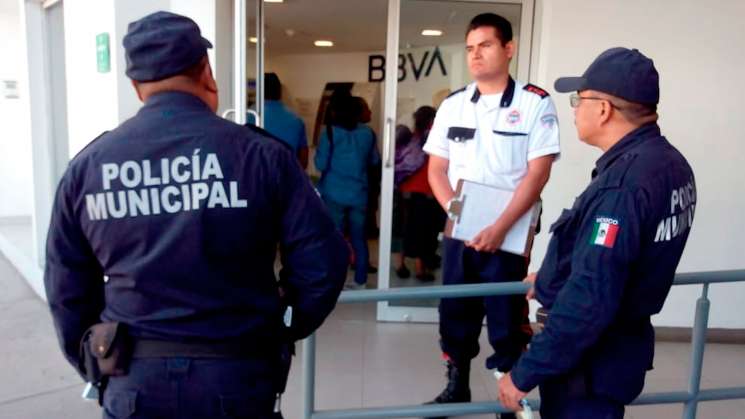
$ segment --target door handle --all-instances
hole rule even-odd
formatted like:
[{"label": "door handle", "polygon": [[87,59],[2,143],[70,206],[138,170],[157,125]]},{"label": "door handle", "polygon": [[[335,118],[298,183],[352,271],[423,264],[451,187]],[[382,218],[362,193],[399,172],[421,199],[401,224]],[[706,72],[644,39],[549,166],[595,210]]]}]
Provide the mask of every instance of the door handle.
[{"label": "door handle", "polygon": [[392,128],[393,122],[392,118],[386,118],[385,124],[384,141],[383,147],[384,149],[384,162],[386,168],[390,168],[393,167],[393,163],[392,158],[394,154],[395,146],[392,142],[393,140]]}]

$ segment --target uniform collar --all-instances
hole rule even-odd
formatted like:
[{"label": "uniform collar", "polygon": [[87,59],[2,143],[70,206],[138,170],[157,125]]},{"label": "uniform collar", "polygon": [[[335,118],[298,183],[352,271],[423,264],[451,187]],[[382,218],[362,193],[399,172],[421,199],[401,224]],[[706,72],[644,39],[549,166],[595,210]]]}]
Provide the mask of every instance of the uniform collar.
[{"label": "uniform collar", "polygon": [[593,178],[606,170],[621,156],[627,153],[643,143],[647,139],[651,137],[660,137],[660,129],[656,122],[653,122],[639,127],[625,135],[622,139],[615,144],[598,159],[595,168],[592,173]]},{"label": "uniform collar", "polygon": [[194,109],[203,109],[212,113],[212,111],[206,103],[196,96],[189,93],[178,91],[166,91],[152,95],[146,100],[145,105],[140,111],[141,112],[147,109],[150,109],[166,107],[174,107]]},{"label": "uniform collar", "polygon": [[[515,87],[515,83],[514,79],[510,76],[508,76],[508,81],[506,89],[503,91],[502,96],[500,103],[500,107],[503,108],[509,107],[511,105],[514,95]],[[470,100],[474,104],[478,102],[479,98],[481,97],[481,93],[478,88],[478,86],[474,84],[475,86],[473,94]]]}]

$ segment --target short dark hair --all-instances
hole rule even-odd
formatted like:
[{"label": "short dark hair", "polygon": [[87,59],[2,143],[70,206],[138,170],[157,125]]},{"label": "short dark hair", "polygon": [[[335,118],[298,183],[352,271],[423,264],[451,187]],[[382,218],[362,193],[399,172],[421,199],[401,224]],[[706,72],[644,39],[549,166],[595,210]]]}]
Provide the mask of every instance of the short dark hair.
[{"label": "short dark hair", "polygon": [[496,36],[501,42],[502,46],[504,46],[513,39],[512,25],[507,19],[499,15],[492,13],[482,13],[473,18],[467,27],[466,36],[472,31],[481,27],[490,27],[494,28]]},{"label": "short dark hair", "polygon": [[421,106],[415,111],[413,115],[415,132],[420,133],[425,131],[429,129],[434,120],[436,113],[435,107],[427,106]]},{"label": "short dark hair", "polygon": [[634,125],[640,126],[649,122],[656,121],[658,117],[656,104],[647,104],[630,101],[598,90],[599,97],[606,100],[629,122]]},{"label": "short dark hair", "polygon": [[198,82],[201,76],[205,66],[208,65],[208,56],[206,55],[196,63],[187,68],[178,74],[177,75],[188,77],[190,80]]},{"label": "short dark hair", "polygon": [[657,119],[657,104],[644,104],[633,102],[626,102],[625,106],[617,108],[627,121],[635,125],[641,125],[647,123],[648,121]]},{"label": "short dark hair", "polygon": [[264,78],[264,98],[267,100],[281,100],[281,83],[279,78],[276,73],[271,72],[269,73],[265,73]]}]

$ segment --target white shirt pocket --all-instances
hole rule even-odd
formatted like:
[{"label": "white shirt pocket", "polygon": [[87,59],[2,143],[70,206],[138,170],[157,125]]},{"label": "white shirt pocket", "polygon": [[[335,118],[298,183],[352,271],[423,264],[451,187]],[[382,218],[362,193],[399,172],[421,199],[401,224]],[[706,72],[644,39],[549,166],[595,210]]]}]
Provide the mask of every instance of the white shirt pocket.
[{"label": "white shirt pocket", "polygon": [[512,172],[521,172],[526,170],[527,164],[528,140],[528,133],[517,131],[508,131],[492,130],[494,142],[493,149],[498,155],[498,160],[503,164],[502,170],[495,168],[499,171],[507,173]]}]

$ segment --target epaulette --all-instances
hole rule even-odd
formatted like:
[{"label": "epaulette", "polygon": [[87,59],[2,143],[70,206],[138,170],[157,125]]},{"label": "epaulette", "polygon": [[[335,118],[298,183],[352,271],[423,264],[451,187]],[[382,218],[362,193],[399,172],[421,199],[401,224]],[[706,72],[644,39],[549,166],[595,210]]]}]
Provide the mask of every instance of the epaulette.
[{"label": "epaulette", "polygon": [[533,93],[541,97],[542,98],[548,97],[550,95],[545,90],[539,87],[532,84],[526,84],[523,88],[523,90]]}]

